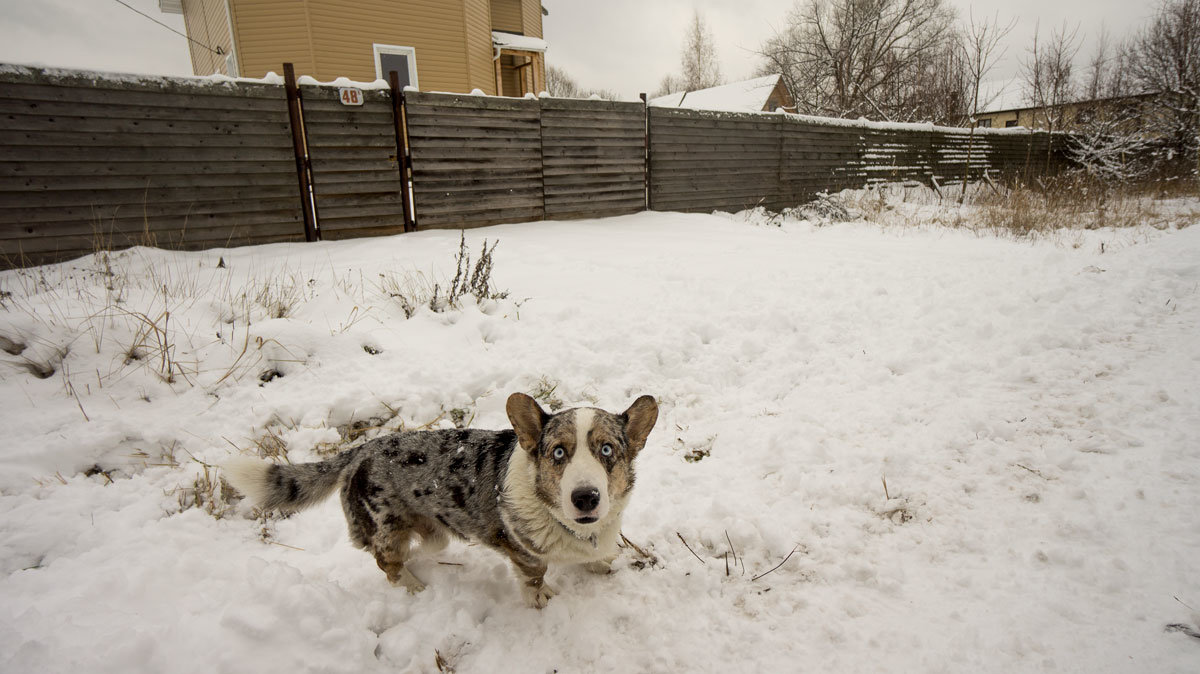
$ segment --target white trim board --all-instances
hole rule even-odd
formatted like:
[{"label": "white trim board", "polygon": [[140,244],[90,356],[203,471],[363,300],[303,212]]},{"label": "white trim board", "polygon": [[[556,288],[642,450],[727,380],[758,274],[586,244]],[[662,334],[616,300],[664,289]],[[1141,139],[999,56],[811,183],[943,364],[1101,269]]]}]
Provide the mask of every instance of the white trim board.
[{"label": "white trim board", "polygon": [[373,51],[373,56],[375,67],[376,79],[384,79],[381,67],[381,63],[380,54],[394,54],[407,56],[409,72],[409,86],[411,86],[419,88],[417,72],[415,48],[406,46],[390,45],[375,43],[372,45]]}]

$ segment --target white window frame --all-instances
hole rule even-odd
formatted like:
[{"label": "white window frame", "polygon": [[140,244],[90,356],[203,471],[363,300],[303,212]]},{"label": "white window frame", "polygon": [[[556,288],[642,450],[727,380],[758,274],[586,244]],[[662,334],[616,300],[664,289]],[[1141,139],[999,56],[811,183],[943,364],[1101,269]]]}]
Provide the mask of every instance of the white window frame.
[{"label": "white window frame", "polygon": [[416,57],[415,48],[406,46],[391,45],[375,43],[373,45],[373,55],[376,75],[376,79],[384,79],[383,77],[380,54],[388,54],[403,55],[408,57],[409,79],[409,86],[419,87],[417,75]]}]

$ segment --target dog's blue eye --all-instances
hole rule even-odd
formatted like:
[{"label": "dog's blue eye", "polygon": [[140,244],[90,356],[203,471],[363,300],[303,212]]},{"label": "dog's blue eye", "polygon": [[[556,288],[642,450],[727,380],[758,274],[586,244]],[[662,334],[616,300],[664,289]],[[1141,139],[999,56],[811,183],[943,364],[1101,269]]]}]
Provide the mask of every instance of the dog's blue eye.
[{"label": "dog's blue eye", "polygon": [[612,445],[606,444],[602,446],[600,451],[601,455],[607,457],[612,455],[613,450]]},{"label": "dog's blue eye", "polygon": [[565,451],[563,447],[559,446],[553,449],[552,455],[555,460],[562,460],[565,456]]}]

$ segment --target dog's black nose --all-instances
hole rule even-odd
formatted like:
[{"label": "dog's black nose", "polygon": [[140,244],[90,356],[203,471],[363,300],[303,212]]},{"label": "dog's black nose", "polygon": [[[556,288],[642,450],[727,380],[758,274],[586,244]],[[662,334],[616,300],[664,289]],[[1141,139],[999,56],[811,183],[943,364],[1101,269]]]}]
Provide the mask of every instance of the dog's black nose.
[{"label": "dog's black nose", "polygon": [[582,487],[574,490],[571,495],[571,502],[580,512],[585,513],[593,511],[600,504],[600,494],[599,490],[593,487]]}]

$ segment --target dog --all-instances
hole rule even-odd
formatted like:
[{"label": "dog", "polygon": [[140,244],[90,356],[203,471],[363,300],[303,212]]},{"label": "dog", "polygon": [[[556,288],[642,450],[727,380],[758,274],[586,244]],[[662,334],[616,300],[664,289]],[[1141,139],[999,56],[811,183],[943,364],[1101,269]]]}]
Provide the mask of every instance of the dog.
[{"label": "dog", "polygon": [[320,503],[338,486],[352,544],[371,553],[390,582],[416,594],[426,586],[405,565],[416,551],[437,552],[453,537],[481,543],[506,555],[514,566],[525,603],[540,610],[556,592],[543,579],[549,564],[581,564],[594,573],[608,573],[616,556],[621,519],[634,485],[633,462],[658,419],[658,406],[653,396],[641,396],[621,415],[595,408],[575,408],[548,415],[529,395],[513,393],[505,406],[513,430],[446,430],[402,432],[374,439],[319,463],[284,465],[246,457],[226,464],[225,475],[230,484],[263,509],[297,510]]}]

